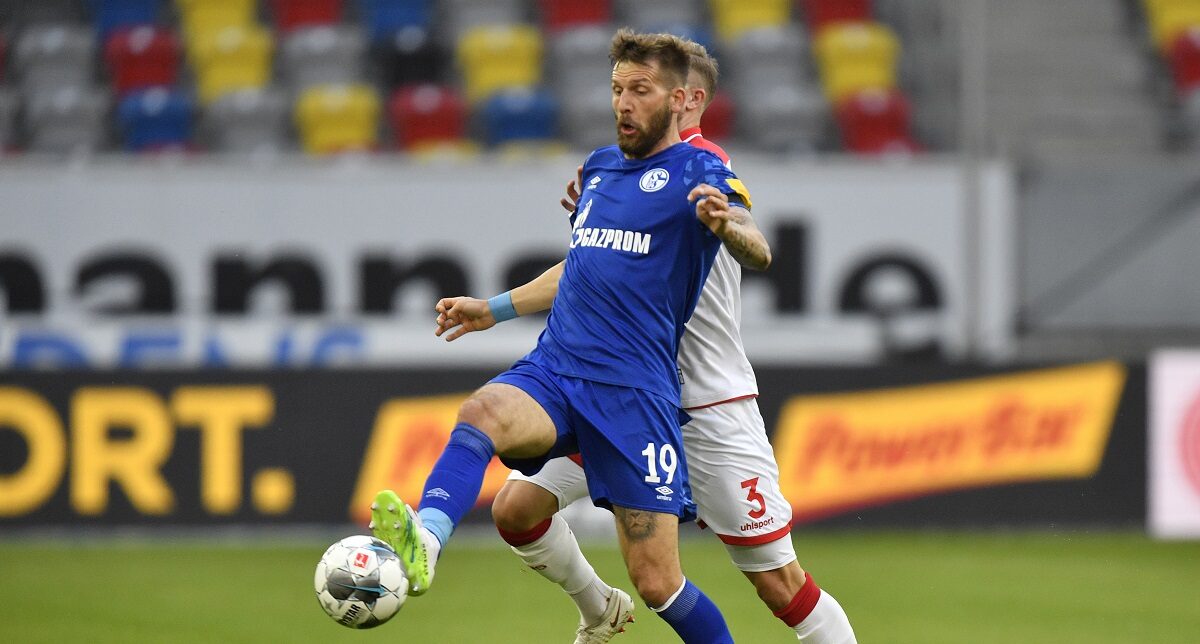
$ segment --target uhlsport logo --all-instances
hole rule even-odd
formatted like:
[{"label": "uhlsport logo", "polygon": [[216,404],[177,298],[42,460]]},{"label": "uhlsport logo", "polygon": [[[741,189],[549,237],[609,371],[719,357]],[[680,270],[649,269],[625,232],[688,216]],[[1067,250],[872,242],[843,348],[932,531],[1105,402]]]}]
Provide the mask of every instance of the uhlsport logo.
[{"label": "uhlsport logo", "polygon": [[642,190],[646,192],[654,192],[660,190],[668,183],[670,176],[668,171],[662,168],[655,168],[647,171],[642,175],[639,184]]}]

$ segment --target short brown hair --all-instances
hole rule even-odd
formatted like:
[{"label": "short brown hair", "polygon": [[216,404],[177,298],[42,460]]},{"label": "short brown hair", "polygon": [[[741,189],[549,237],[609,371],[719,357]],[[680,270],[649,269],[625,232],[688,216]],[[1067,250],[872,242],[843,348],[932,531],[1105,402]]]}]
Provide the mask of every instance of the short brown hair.
[{"label": "short brown hair", "polygon": [[689,56],[689,66],[691,71],[695,71],[700,77],[707,94],[705,108],[714,98],[719,76],[719,67],[716,59],[711,57],[704,46],[693,41],[685,41]]},{"label": "short brown hair", "polygon": [[614,35],[610,48],[610,61],[614,67],[621,62],[629,62],[642,65],[648,65],[652,62],[656,62],[660,70],[666,74],[679,87],[685,86],[687,81],[690,53],[687,41],[670,34],[653,34],[635,33],[632,29],[622,28]]}]

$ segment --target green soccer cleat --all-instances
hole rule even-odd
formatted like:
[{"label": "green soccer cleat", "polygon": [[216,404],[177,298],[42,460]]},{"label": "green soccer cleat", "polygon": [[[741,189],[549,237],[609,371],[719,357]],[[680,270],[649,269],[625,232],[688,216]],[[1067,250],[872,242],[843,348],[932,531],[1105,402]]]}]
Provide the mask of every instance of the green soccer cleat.
[{"label": "green soccer cleat", "polygon": [[434,575],[433,564],[430,560],[425,537],[427,533],[418,515],[411,507],[404,503],[394,491],[389,489],[378,492],[371,506],[371,522],[369,526],[375,536],[390,545],[400,558],[404,565],[406,576],[409,581],[408,595],[422,595],[428,590]]}]

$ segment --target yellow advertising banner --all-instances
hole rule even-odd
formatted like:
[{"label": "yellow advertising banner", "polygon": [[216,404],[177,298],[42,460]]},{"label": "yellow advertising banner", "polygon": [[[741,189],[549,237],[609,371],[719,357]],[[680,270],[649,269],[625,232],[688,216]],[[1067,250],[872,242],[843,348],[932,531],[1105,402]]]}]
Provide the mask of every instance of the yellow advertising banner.
[{"label": "yellow advertising banner", "polygon": [[1125,378],[1125,367],[1116,361],[969,380],[858,393],[794,397],[783,406],[773,440],[780,469],[783,493],[793,503],[796,522],[812,520],[855,508],[960,489],[1028,481],[1091,477],[1099,469]]},{"label": "yellow advertising banner", "polygon": [[[370,507],[376,492],[389,487],[415,508],[422,497],[424,483],[448,441],[455,424],[459,407],[469,394],[393,399],[380,406],[350,505],[350,516],[355,522],[364,524],[370,520]],[[510,470],[494,457],[487,470],[477,505],[488,505],[502,486]]]}]

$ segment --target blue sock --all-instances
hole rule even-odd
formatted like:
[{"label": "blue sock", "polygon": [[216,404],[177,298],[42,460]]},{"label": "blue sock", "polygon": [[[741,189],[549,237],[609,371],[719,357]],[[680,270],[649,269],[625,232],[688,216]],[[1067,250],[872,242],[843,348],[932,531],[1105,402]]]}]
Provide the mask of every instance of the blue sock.
[{"label": "blue sock", "polygon": [[444,546],[463,516],[475,505],[481,489],[486,469],[495,452],[494,444],[488,436],[478,429],[466,423],[459,423],[452,432],[449,441],[427,479],[418,512],[426,528],[430,530]]},{"label": "blue sock", "polygon": [[714,603],[698,588],[685,579],[682,589],[669,604],[662,608],[649,607],[669,624],[676,632],[685,644],[733,644],[733,639],[722,615]]}]

